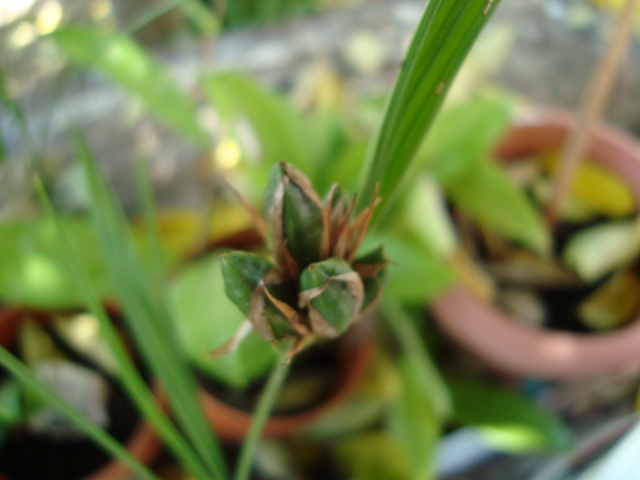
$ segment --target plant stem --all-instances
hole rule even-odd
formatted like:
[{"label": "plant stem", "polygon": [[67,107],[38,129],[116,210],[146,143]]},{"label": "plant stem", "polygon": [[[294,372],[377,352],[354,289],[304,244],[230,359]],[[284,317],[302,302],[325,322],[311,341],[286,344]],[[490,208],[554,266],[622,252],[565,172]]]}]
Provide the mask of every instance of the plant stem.
[{"label": "plant stem", "polygon": [[621,11],[615,27],[615,33],[609,45],[607,50],[598,63],[592,74],[589,86],[584,97],[578,123],[565,145],[560,161],[559,171],[555,179],[551,200],[547,206],[546,215],[547,222],[551,225],[555,223],[559,207],[569,188],[571,180],[580,162],[592,129],[599,119],[612,87],[621,60],[627,48],[633,29],[637,0],[627,0],[625,6]]},{"label": "plant stem", "polygon": [[242,446],[235,476],[235,480],[248,480],[250,475],[253,458],[265,424],[273,408],[278,395],[285,380],[291,364],[287,362],[288,358],[287,353],[280,355],[275,366],[271,372],[264,390],[261,394],[255,411],[252,420],[248,434]]}]

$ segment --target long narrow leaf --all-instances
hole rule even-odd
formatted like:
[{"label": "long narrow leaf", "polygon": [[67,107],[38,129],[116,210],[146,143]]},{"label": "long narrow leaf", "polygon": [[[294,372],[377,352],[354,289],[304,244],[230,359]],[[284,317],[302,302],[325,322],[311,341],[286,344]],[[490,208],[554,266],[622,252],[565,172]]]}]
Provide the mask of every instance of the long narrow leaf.
[{"label": "long narrow leaf", "polygon": [[435,450],[437,442],[442,430],[442,423],[429,404],[429,394],[422,388],[418,372],[410,359],[405,355],[397,360],[399,369],[400,387],[399,397],[392,406],[389,417],[390,429],[396,436],[405,454],[408,467],[411,472],[411,480],[435,480]]},{"label": "long narrow leaf", "polygon": [[128,464],[135,473],[148,480],[160,480],[157,476],[135,458],[119,443],[111,436],[102,429],[88,420],[60,397],[34,375],[27,366],[22,363],[3,347],[0,346],[0,364],[8,370],[27,388],[35,395],[48,404],[55,407],[102,448],[110,454]]},{"label": "long narrow leaf", "polygon": [[165,273],[164,257],[159,230],[159,222],[157,210],[154,199],[153,188],[149,174],[148,168],[143,159],[139,156],[136,160],[136,178],[139,198],[142,206],[142,211],[145,224],[145,242],[152,257],[150,263],[152,270],[152,275],[154,282],[160,282]]},{"label": "long narrow leaf", "polygon": [[149,388],[133,363],[120,337],[102,304],[98,291],[93,287],[76,254],[70,242],[60,217],[55,211],[40,182],[38,188],[42,203],[55,224],[57,232],[63,246],[60,250],[63,254],[66,265],[74,280],[89,310],[98,321],[101,333],[111,352],[118,366],[119,372],[118,377],[127,392],[147,421],[152,425],[175,454],[196,477],[202,480],[208,480],[207,470],[189,445],[157,404]]},{"label": "long narrow leaf", "polygon": [[368,171],[361,193],[359,207],[364,208],[372,195],[376,184],[380,185],[379,192],[382,196],[391,197],[398,187],[435,115],[440,107],[457,71],[469,50],[499,1],[489,2],[485,0],[432,0],[428,5],[419,25],[396,83],[381,127],[371,146]]},{"label": "long narrow leaf", "polygon": [[145,106],[168,125],[199,142],[206,142],[206,135],[198,124],[196,109],[187,96],[180,91],[168,73],[135,43],[127,37],[79,27],[65,27],[49,35],[68,58],[82,65],[96,70],[105,75],[142,101]]},{"label": "long narrow leaf", "polygon": [[97,166],[86,145],[78,139],[78,152],[89,183],[94,217],[94,223],[102,242],[105,253],[110,260],[109,265],[110,273],[128,325],[135,339],[156,377],[163,381],[169,402],[176,417],[194,447],[216,478],[227,479],[224,460],[219,445],[211,431],[199,405],[195,379],[179,342],[167,307],[161,295],[156,295],[134,250],[131,238],[127,236],[126,220],[98,170]]},{"label": "long narrow leaf", "polygon": [[410,316],[403,310],[401,306],[391,301],[385,301],[381,308],[389,326],[401,345],[409,368],[413,371],[412,375],[430,403],[430,408],[439,419],[443,420],[451,414],[452,407],[447,388],[427,350],[420,340],[418,332],[414,325]]}]

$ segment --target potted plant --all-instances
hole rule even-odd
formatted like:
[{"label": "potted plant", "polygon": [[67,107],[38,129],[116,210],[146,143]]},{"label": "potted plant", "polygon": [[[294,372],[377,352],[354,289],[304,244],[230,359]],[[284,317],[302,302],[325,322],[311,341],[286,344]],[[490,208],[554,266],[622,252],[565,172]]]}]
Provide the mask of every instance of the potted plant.
[{"label": "potted plant", "polygon": [[[457,286],[433,301],[432,306],[437,322],[459,342],[492,363],[512,373],[553,378],[596,375],[600,373],[613,372],[638,361],[636,347],[640,333],[637,323],[607,333],[571,333],[536,329],[511,319],[503,312],[469,292],[468,288]],[[533,157],[541,160],[546,153],[559,149],[575,126],[575,118],[564,112],[537,112],[515,123],[498,142],[495,151],[497,157],[506,162]],[[592,135],[586,154],[590,160],[610,171],[628,185],[633,195],[637,197],[638,167],[637,144],[632,138],[605,125],[600,125]],[[628,249],[623,240],[619,248]],[[587,255],[597,254],[592,249]]]},{"label": "potted plant", "polygon": [[[524,262],[529,290],[512,291],[508,299],[502,289],[502,306],[514,310],[529,310],[529,317],[544,317],[547,309],[555,318],[564,317],[566,326],[574,318],[593,328],[605,330],[631,320],[637,312],[638,303],[634,298],[635,272],[630,265],[637,253],[633,221],[616,221],[617,217],[632,216],[637,202],[637,147],[632,139],[598,122],[620,60],[630,37],[634,2],[627,2],[619,18],[616,34],[595,70],[579,118],[559,112],[534,115],[511,128],[494,148],[498,159],[511,166],[512,174],[538,203],[539,210],[546,210],[544,217],[533,210],[528,200],[517,195],[496,166],[487,161],[488,138],[476,133],[471,149],[440,145],[440,155],[450,155],[452,162],[448,166],[438,157],[432,166],[452,201],[481,225],[477,230],[483,239],[485,262],[503,284],[508,280],[514,284],[511,267],[505,259],[514,248],[487,230],[494,228],[506,238],[539,253],[537,262]],[[513,373],[555,378],[594,375],[618,370],[636,361],[637,324],[618,331],[594,335],[546,332],[515,324],[504,313],[489,305],[493,286],[475,282],[476,295],[469,295],[469,288],[454,288],[433,302],[434,314],[448,332],[491,362]],[[521,175],[513,170],[523,156],[533,156],[533,173]],[[546,265],[546,275],[553,285],[535,285],[540,265]],[[557,176],[550,186],[540,175],[542,163]],[[557,173],[549,154],[554,150],[563,150]],[[591,226],[604,218],[614,218],[612,223]],[[485,133],[497,134],[484,127]],[[590,161],[581,163],[583,156]]]},{"label": "potted plant", "polygon": [[[160,241],[152,235],[149,244],[157,264],[148,270],[136,254],[125,219],[99,173],[95,162],[81,139],[76,139],[76,149],[86,175],[95,229],[108,259],[108,276],[121,305],[127,327],[154,375],[163,383],[175,423],[153,408],[136,375],[123,376],[123,385],[175,455],[196,478],[229,478],[227,467],[214,433],[209,429],[199,406],[196,382],[191,369],[191,358],[180,341],[174,319],[175,313],[165,289]],[[310,329],[317,337],[342,333],[360,309],[369,291],[364,281],[375,277],[380,255],[356,268],[356,248],[319,254],[301,261],[298,252],[288,251],[289,246],[275,240],[277,265],[287,276],[276,278],[283,284],[294,284],[291,290],[298,298],[284,306],[281,296],[269,290],[267,265],[253,257],[259,268],[238,269],[237,277],[244,280],[244,291],[229,296],[267,338],[285,347],[266,382],[265,393],[259,397],[240,455],[236,479],[248,479],[258,441],[288,369],[282,363],[305,344]],[[475,38],[498,2],[472,1],[430,3],[415,36],[378,135],[374,139],[367,162],[359,163],[364,179],[352,212],[339,209],[341,194],[324,204],[332,221],[321,220],[321,226],[331,224],[334,216],[349,226],[349,219],[368,218],[370,201],[378,190],[388,205],[393,203],[410,163],[447,90],[450,81]],[[367,442],[345,446],[345,452],[364,445],[401,453],[402,465],[391,468],[413,478],[422,478],[434,469],[423,453],[432,449],[447,409],[446,395],[429,365],[422,344],[416,348],[410,323],[403,322],[394,300],[382,306],[402,352],[397,372],[401,389],[393,408],[394,436],[374,434]],[[56,36],[72,58],[90,64],[135,91],[144,104],[168,124],[204,145],[208,139],[198,124],[188,101],[173,88],[167,76],[124,38],[71,29]],[[333,313],[321,301],[337,281],[347,285],[348,314],[328,322]],[[0,349],[0,360],[18,377],[43,396],[47,391],[11,355]],[[87,424],[82,424],[107,450],[120,456],[147,479],[154,475]],[[262,143],[265,148],[293,141],[297,153],[313,150],[290,131]],[[82,297],[100,317],[99,291],[82,280],[82,269],[78,267]],[[276,310],[285,334],[259,320],[266,306]],[[307,172],[323,168],[304,155],[285,158]],[[153,203],[147,193],[145,219],[155,226]],[[319,272],[306,272],[311,265],[334,260],[340,265],[323,265]],[[309,325],[298,324],[296,318],[304,308],[309,313]],[[237,102],[219,102],[219,110],[237,110]],[[281,116],[266,117],[266,124],[280,125]],[[256,176],[264,175],[267,164],[252,169]],[[104,55],[114,44],[122,55]],[[301,233],[302,238],[319,227],[316,223]],[[260,273],[247,288],[247,274]],[[277,226],[270,228],[275,236],[283,234]],[[365,220],[351,233],[364,231]],[[316,273],[324,273],[328,284],[322,281]],[[118,65],[123,58],[138,60]],[[49,396],[49,401],[58,402],[57,396]],[[152,84],[159,88],[145,88]],[[251,292],[260,287],[255,296]]]}]

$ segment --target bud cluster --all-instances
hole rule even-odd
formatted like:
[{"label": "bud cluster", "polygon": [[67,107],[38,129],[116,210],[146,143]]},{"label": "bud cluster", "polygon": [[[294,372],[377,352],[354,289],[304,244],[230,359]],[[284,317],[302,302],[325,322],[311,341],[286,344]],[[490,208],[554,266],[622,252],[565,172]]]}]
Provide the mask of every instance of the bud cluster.
[{"label": "bud cluster", "polygon": [[288,164],[281,162],[272,169],[264,198],[266,223],[270,234],[273,262],[261,256],[245,252],[230,252],[221,256],[226,294],[249,320],[257,332],[276,346],[282,346],[293,355],[304,346],[306,340],[313,337],[331,338],[345,332],[379,297],[387,259],[382,246],[363,256],[355,258],[377,203],[376,196],[367,208],[352,220],[355,198],[349,199],[337,185],[333,186],[323,204],[307,177]]}]

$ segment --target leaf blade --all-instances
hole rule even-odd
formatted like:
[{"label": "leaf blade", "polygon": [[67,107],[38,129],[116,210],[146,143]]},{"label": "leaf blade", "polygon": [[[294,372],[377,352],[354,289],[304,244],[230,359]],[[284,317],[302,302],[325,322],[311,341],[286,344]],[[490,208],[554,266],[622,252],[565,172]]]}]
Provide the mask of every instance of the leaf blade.
[{"label": "leaf blade", "polygon": [[188,366],[186,357],[179,344],[168,308],[162,296],[155,294],[135,253],[132,241],[127,234],[127,225],[122,212],[118,207],[85,144],[78,137],[77,144],[79,157],[89,183],[94,217],[94,224],[102,243],[104,251],[109,259],[109,271],[129,329],[157,378],[162,379],[170,405],[184,431],[203,461],[217,478],[227,479],[225,463],[216,438],[209,428],[198,401],[195,378]]},{"label": "leaf blade", "polygon": [[393,91],[382,125],[371,146],[367,174],[362,187],[359,208],[363,209],[378,183],[381,196],[393,197],[422,140],[441,104],[455,74],[482,28],[499,2],[495,2],[489,12],[485,0],[442,1],[429,2],[415,35]]},{"label": "leaf blade", "polygon": [[199,125],[194,105],[177,87],[173,80],[165,70],[132,40],[126,36],[109,34],[92,29],[77,27],[65,27],[48,35],[59,49],[71,60],[86,67],[96,70],[106,76],[143,102],[145,106],[167,125],[201,143],[206,143],[207,137]]}]

